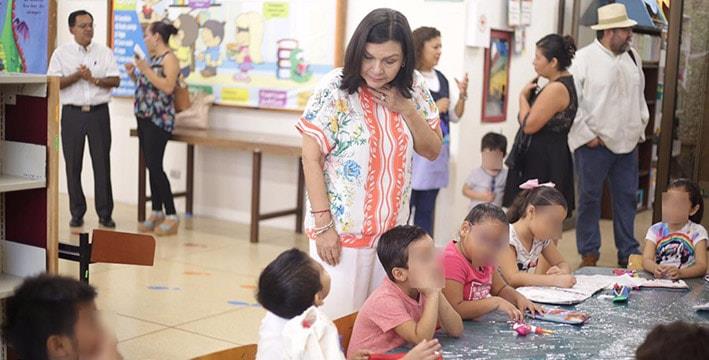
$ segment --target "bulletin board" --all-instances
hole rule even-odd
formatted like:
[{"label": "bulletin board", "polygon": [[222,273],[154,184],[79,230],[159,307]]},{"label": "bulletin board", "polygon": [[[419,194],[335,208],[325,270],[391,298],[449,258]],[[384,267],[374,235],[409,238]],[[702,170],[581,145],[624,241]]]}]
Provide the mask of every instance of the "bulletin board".
[{"label": "bulletin board", "polygon": [[215,104],[287,110],[302,110],[320,78],[341,62],[344,39],[344,23],[346,7],[344,0],[291,0],[287,1],[267,0],[108,0],[112,18],[109,36],[121,73],[121,86],[113,91],[115,96],[133,96],[134,85],[127,76],[123,64],[133,61],[135,44],[147,52],[143,39],[148,24],[155,21],[169,21],[178,28],[178,34],[172,37],[169,45],[179,60],[181,73],[192,91],[201,91],[215,95]]},{"label": "bulletin board", "polygon": [[56,0],[0,0],[0,71],[41,74],[46,74],[49,56],[53,48],[56,32]]}]

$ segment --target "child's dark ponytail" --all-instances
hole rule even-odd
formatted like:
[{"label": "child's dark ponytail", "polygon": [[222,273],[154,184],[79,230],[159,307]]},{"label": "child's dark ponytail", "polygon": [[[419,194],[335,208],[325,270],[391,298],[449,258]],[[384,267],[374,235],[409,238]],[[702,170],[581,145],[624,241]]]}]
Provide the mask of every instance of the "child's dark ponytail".
[{"label": "child's dark ponytail", "polygon": [[507,215],[510,223],[515,223],[525,216],[527,208],[531,205],[536,206],[559,205],[566,209],[568,209],[566,200],[561,192],[552,187],[546,186],[540,186],[535,188],[522,191],[517,196],[507,211]]},{"label": "child's dark ponytail", "polygon": [[671,181],[667,189],[681,189],[687,192],[689,196],[691,203],[692,208],[699,206],[699,208],[697,212],[689,217],[689,220],[697,224],[701,223],[703,217],[704,207],[704,203],[702,195],[700,188],[698,184],[688,179],[682,178]]}]

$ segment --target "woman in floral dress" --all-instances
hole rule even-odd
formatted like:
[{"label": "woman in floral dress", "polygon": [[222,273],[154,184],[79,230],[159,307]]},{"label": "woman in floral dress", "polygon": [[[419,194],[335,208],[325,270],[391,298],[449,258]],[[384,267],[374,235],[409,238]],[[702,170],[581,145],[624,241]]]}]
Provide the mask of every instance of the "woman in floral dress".
[{"label": "woman in floral dress", "polygon": [[407,20],[401,13],[390,9],[377,9],[368,14],[358,26],[346,50],[344,68],[334,70],[325,77],[310,99],[296,128],[303,134],[303,160],[308,199],[306,225],[311,255],[323,265],[332,277],[331,297],[323,309],[332,318],[356,312],[386,274],[377,259],[376,244],[382,234],[393,227],[406,223],[409,213],[412,159],[414,152],[433,160],[440,152],[442,141],[438,111],[422,76],[416,71],[413,41]]}]

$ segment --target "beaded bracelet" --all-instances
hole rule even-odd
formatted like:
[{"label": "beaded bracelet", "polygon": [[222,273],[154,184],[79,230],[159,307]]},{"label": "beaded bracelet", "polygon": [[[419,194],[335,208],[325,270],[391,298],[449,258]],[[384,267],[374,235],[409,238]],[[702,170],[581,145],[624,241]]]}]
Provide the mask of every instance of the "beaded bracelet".
[{"label": "beaded bracelet", "polygon": [[317,236],[319,236],[323,234],[333,228],[334,228],[334,220],[331,220],[328,224],[324,226],[319,228],[315,228],[312,230],[314,235]]}]

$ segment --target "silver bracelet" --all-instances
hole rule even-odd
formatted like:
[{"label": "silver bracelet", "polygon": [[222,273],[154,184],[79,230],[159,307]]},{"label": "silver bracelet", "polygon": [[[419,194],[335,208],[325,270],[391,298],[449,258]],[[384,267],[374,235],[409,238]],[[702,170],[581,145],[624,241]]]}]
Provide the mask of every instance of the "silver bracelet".
[{"label": "silver bracelet", "polygon": [[334,228],[334,220],[331,220],[328,224],[322,227],[312,229],[313,233],[315,236],[319,236],[330,230],[332,228]]}]

